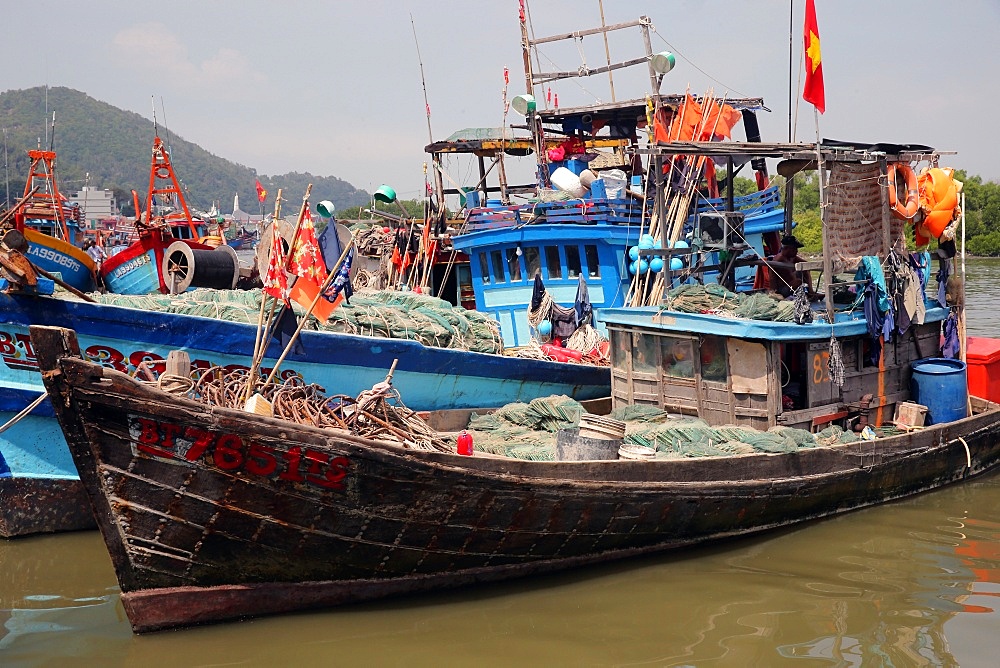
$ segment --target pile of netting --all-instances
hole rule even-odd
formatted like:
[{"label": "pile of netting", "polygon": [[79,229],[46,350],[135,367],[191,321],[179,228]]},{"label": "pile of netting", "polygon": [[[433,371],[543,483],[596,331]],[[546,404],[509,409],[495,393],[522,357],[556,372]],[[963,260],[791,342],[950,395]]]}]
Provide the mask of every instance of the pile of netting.
[{"label": "pile of netting", "polygon": [[508,404],[489,414],[472,416],[468,428],[473,437],[474,448],[482,452],[520,459],[539,461],[554,461],[556,437],[559,430],[578,427],[579,417],[583,411],[582,404],[568,397],[560,395],[533,399],[530,403],[519,402]]},{"label": "pile of netting", "polygon": [[396,390],[386,383],[381,383],[354,398],[346,395],[326,396],[323,388],[315,384],[306,384],[297,378],[267,383],[259,375],[248,389],[249,370],[234,371],[213,367],[192,377],[163,374],[155,381],[160,388],[173,394],[187,397],[208,405],[243,410],[251,396],[258,395],[270,404],[273,417],[318,427],[340,429],[362,438],[395,441],[407,448],[455,452],[454,446],[427,425],[419,415],[405,406]]},{"label": "pile of netting", "polygon": [[653,407],[629,406],[612,412],[610,417],[625,421],[627,426],[624,443],[650,448],[656,451],[656,459],[669,459],[728,456],[743,454],[770,453],[789,453],[803,449],[827,446],[856,441],[858,437],[852,432],[846,432],[839,427],[832,426],[816,434],[805,430],[779,426],[763,431],[743,426],[729,425],[713,427],[700,418],[670,414]]},{"label": "pile of netting", "polygon": [[787,322],[794,322],[794,302],[769,293],[735,293],[718,284],[685,284],[672,289],[665,295],[661,310],[672,310],[689,313],[703,313],[708,312],[738,318]]},{"label": "pile of netting", "polygon": [[[857,441],[859,437],[836,426],[831,426],[816,434],[804,430],[778,426],[765,431],[734,425],[712,427],[700,418],[670,414],[654,406],[630,405],[612,411],[608,417],[625,422],[626,430],[623,444],[639,446],[655,450],[657,459],[716,457],[761,453],[789,453],[803,449],[829,446]],[[520,403],[509,404],[491,414],[473,417],[468,424],[476,450],[513,458],[540,461],[554,461],[557,431],[578,427],[582,405],[564,395],[534,399],[530,404]]]},{"label": "pile of netting", "polygon": [[[418,341],[427,346],[458,349],[489,353],[503,353],[503,345],[497,322],[480,313],[455,307],[443,300],[427,295],[389,290],[354,294],[350,304],[342,303],[324,325],[311,316],[306,329]],[[176,295],[152,294],[148,295],[92,294],[93,298],[101,303],[152,311],[207,317],[235,322],[256,324],[262,300],[262,290],[219,290],[203,288]],[[297,317],[301,317],[306,310],[293,303]]]}]

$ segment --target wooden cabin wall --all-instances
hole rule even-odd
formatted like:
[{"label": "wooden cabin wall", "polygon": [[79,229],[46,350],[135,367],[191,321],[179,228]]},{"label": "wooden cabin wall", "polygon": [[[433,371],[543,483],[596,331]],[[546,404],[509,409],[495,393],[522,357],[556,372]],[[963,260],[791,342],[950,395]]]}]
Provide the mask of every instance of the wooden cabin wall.
[{"label": "wooden cabin wall", "polygon": [[754,342],[710,336],[701,337],[656,331],[624,330],[611,327],[610,331],[612,344],[612,402],[614,407],[634,404],[653,405],[670,412],[698,415],[713,425],[737,424],[765,430],[775,424],[781,401],[777,357],[772,346]]},{"label": "wooden cabin wall", "polygon": [[828,372],[829,346],[827,342],[816,342],[808,344],[806,361],[807,373],[807,400],[805,409],[782,413],[779,423],[809,429],[815,416],[840,412],[846,407],[855,408],[866,394],[874,396],[870,406],[870,421],[878,426],[892,422],[897,404],[910,400],[911,365],[914,361],[940,355],[940,322],[911,326],[905,334],[884,345],[881,369],[870,361],[870,340],[867,335],[840,340],[845,370],[844,388],[838,388],[833,384]]}]

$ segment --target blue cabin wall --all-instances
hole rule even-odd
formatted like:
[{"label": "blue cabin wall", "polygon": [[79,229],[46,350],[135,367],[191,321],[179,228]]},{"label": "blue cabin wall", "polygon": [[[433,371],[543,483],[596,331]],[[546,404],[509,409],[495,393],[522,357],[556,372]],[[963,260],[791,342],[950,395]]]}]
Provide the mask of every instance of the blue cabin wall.
[{"label": "blue cabin wall", "polygon": [[515,346],[527,344],[532,336],[526,316],[533,289],[535,270],[539,271],[546,289],[555,302],[563,306],[572,306],[575,302],[580,273],[585,276],[590,300],[594,308],[623,305],[630,279],[625,268],[625,254],[628,246],[637,243],[639,234],[636,228],[597,225],[547,224],[524,229],[506,229],[475,232],[456,240],[456,245],[469,254],[473,288],[476,295],[477,310],[498,319],[505,344]]}]

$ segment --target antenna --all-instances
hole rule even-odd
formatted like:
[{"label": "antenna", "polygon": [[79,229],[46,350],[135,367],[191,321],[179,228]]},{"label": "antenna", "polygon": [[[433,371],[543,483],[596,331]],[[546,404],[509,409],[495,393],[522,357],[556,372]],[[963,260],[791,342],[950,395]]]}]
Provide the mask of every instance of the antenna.
[{"label": "antenna", "polygon": [[154,131],[154,135],[158,137],[158,129],[156,113],[155,104],[155,98],[151,94],[151,103],[153,115]]}]

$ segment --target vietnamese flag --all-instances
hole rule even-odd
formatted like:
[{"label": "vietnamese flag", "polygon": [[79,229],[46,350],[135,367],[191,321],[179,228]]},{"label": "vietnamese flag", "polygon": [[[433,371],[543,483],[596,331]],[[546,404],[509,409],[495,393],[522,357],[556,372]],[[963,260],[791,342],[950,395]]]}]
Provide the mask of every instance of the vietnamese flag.
[{"label": "vietnamese flag", "polygon": [[255,183],[257,195],[259,202],[262,203],[266,200],[267,194],[266,190],[258,180],[256,180]]},{"label": "vietnamese flag", "polygon": [[813,104],[820,113],[825,113],[825,98],[820,41],[816,16],[814,0],[806,0],[804,31],[804,46],[806,73],[802,99]]}]

